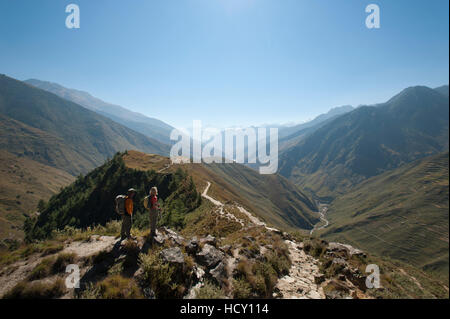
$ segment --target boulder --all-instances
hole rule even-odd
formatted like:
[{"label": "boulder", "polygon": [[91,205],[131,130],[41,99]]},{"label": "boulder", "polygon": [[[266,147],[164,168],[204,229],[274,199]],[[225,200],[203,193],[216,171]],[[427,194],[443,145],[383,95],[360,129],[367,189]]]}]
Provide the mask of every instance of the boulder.
[{"label": "boulder", "polygon": [[226,254],[231,255],[232,255],[232,246],[230,245],[223,245],[225,246],[221,246],[219,249],[226,253]]},{"label": "boulder", "polygon": [[214,268],[218,263],[224,259],[224,253],[219,250],[213,246],[209,244],[205,244],[202,250],[196,255],[197,259],[200,264],[205,266],[210,269],[210,268]]},{"label": "boulder", "polygon": [[327,284],[327,285],[324,290],[325,295],[327,299],[346,299],[350,297],[350,289],[346,283],[344,282],[340,282],[334,279]]},{"label": "boulder", "polygon": [[162,227],[163,233],[164,231],[166,235],[169,240],[172,241],[173,244],[182,245],[184,244],[185,240],[183,237],[174,231],[166,227]]},{"label": "boulder", "polygon": [[215,247],[217,243],[217,239],[211,235],[209,233],[208,236],[205,238],[200,239],[200,243],[203,244],[207,244],[211,245]]},{"label": "boulder", "polygon": [[153,237],[154,242],[160,245],[163,245],[165,241],[167,238],[164,234],[157,230],[156,229],[155,235],[154,239]]},{"label": "boulder", "polygon": [[347,263],[345,259],[341,258],[334,258],[332,261],[333,264],[336,264],[345,266]]},{"label": "boulder", "polygon": [[201,281],[203,278],[205,274],[205,271],[201,268],[196,265],[194,265],[193,270],[193,274],[194,274],[196,279],[198,280],[196,281]]},{"label": "boulder", "polygon": [[160,254],[161,259],[165,262],[172,264],[184,264],[185,261],[184,256],[180,248],[178,247],[171,247],[173,248],[168,248],[161,251]]},{"label": "boulder", "polygon": [[185,247],[187,253],[192,254],[196,254],[199,248],[199,242],[196,236],[195,236],[190,240],[188,241]]},{"label": "boulder", "polygon": [[366,257],[366,254],[362,251],[353,247],[353,246],[345,244],[334,242],[330,242],[327,249],[328,251],[337,252],[343,252],[347,253],[351,258],[352,255]]},{"label": "boulder", "polygon": [[226,270],[226,268],[224,262],[219,262],[219,264],[213,269],[209,271],[210,274],[213,279],[220,285],[224,284],[223,283],[223,279],[225,279],[227,275]]}]

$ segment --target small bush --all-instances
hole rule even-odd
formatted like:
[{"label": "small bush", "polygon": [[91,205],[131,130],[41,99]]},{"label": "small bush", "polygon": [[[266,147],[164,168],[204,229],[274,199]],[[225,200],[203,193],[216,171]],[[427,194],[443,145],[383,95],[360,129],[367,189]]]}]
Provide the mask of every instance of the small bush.
[{"label": "small bush", "polygon": [[172,276],[174,272],[174,268],[168,264],[163,262],[158,256],[156,252],[148,254],[139,254],[139,261],[141,268],[142,266],[143,272],[142,279],[144,287],[150,287],[154,291],[157,298],[170,298],[177,297],[176,284],[172,282]]},{"label": "small bush", "polygon": [[83,299],[139,299],[143,298],[143,295],[135,281],[131,279],[123,277],[118,274],[110,276],[105,279],[97,284],[89,283],[79,297]]},{"label": "small bush", "polygon": [[278,277],[281,277],[289,274],[289,272],[291,264],[288,258],[282,258],[285,256],[279,256],[275,253],[274,252],[270,252],[266,254],[267,261],[272,267],[275,271],[277,273]]},{"label": "small bush", "polygon": [[57,279],[54,283],[48,284],[50,283],[37,282],[33,283],[21,282],[19,283],[3,296],[4,299],[47,299],[56,298],[62,296],[65,292],[65,285],[63,279]]},{"label": "small bush", "polygon": [[59,243],[55,244],[53,244],[47,247],[43,248],[42,252],[42,256],[46,256],[49,255],[54,254],[60,251],[64,248],[64,245]]},{"label": "small bush", "polygon": [[225,298],[225,294],[223,290],[219,287],[209,282],[207,282],[197,291],[196,296],[197,299],[221,299]]},{"label": "small bush", "polygon": [[233,297],[236,299],[249,299],[251,296],[251,288],[250,284],[246,281],[244,279],[240,278],[241,279],[234,279],[233,282]]},{"label": "small bush", "polygon": [[38,264],[28,276],[28,280],[31,281],[41,279],[49,276],[51,273],[54,262],[54,258],[45,258]]},{"label": "small bush", "polygon": [[60,253],[53,264],[52,268],[52,272],[55,273],[65,272],[67,265],[72,264],[74,263],[77,257],[78,256],[74,253]]}]

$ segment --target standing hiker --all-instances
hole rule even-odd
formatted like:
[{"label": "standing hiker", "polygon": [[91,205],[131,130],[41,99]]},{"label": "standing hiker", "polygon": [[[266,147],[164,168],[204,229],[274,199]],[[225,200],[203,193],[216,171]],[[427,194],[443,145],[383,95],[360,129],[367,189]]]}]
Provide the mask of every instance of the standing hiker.
[{"label": "standing hiker", "polygon": [[145,209],[146,207],[149,211],[150,223],[150,238],[152,241],[155,236],[157,220],[158,215],[160,208],[158,202],[158,197],[157,199],[158,192],[157,187],[152,187],[150,190],[149,194],[150,195],[145,198],[144,203]]},{"label": "standing hiker", "polygon": [[130,188],[128,191],[126,196],[120,195],[116,197],[116,210],[122,217],[121,240],[132,238],[130,233],[132,225],[133,204],[133,200],[136,193],[136,189]]}]

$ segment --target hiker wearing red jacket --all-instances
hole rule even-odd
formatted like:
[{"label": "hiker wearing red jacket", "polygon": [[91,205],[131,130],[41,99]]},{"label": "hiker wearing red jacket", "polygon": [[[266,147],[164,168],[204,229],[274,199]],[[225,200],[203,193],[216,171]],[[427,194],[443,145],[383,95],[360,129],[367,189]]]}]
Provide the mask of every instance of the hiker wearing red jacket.
[{"label": "hiker wearing red jacket", "polygon": [[150,238],[152,241],[155,236],[157,220],[158,215],[160,208],[158,202],[158,196],[157,198],[158,192],[157,187],[151,187],[147,201],[147,203],[146,208],[149,209],[150,225]]}]

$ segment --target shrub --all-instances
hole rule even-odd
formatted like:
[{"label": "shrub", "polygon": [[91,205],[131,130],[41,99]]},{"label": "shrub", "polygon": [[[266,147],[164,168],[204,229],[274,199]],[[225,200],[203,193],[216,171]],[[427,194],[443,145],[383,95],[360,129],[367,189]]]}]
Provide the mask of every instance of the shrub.
[{"label": "shrub", "polygon": [[255,274],[254,285],[254,289],[259,296],[267,298],[271,297],[274,288],[277,282],[277,274],[270,264],[258,261],[253,265],[253,273]]},{"label": "shrub", "polygon": [[267,261],[272,267],[275,271],[277,273],[278,277],[281,277],[289,274],[289,272],[291,264],[288,258],[281,256],[278,255],[274,252],[270,252],[266,254]]},{"label": "shrub", "polygon": [[176,284],[172,282],[172,276],[174,272],[174,268],[168,264],[163,262],[158,256],[156,252],[146,254],[139,254],[139,263],[143,270],[142,281],[144,287],[150,287],[154,291],[157,298],[170,298],[177,297]]},{"label": "shrub", "polygon": [[32,283],[28,283],[23,281],[19,283],[3,296],[3,298],[8,299],[47,299],[54,298],[62,296],[65,292],[65,285],[63,279],[57,279],[55,282],[51,283],[36,282]]},{"label": "shrub", "polygon": [[233,297],[237,299],[247,299],[251,297],[251,287],[249,283],[240,277],[239,279],[234,279],[233,282]]},{"label": "shrub", "polygon": [[64,249],[64,245],[60,243],[55,243],[57,244],[52,244],[47,247],[43,248],[42,251],[42,256],[46,256],[49,255],[54,254]]},{"label": "shrub", "polygon": [[196,294],[196,298],[199,299],[221,299],[225,298],[225,294],[223,290],[219,287],[215,285],[210,282],[205,282],[205,283],[201,288],[197,290]]},{"label": "shrub", "polygon": [[41,279],[46,277],[50,275],[54,262],[54,258],[45,258],[36,266],[28,276],[28,280],[31,281]]},{"label": "shrub", "polygon": [[80,298],[85,299],[139,299],[143,298],[143,295],[135,281],[132,279],[126,278],[118,274],[107,277],[97,284],[89,283],[86,289],[81,293]]},{"label": "shrub", "polygon": [[78,256],[74,253],[60,253],[53,264],[52,269],[53,273],[55,273],[64,272],[67,266],[68,265],[74,263],[77,257]]}]

